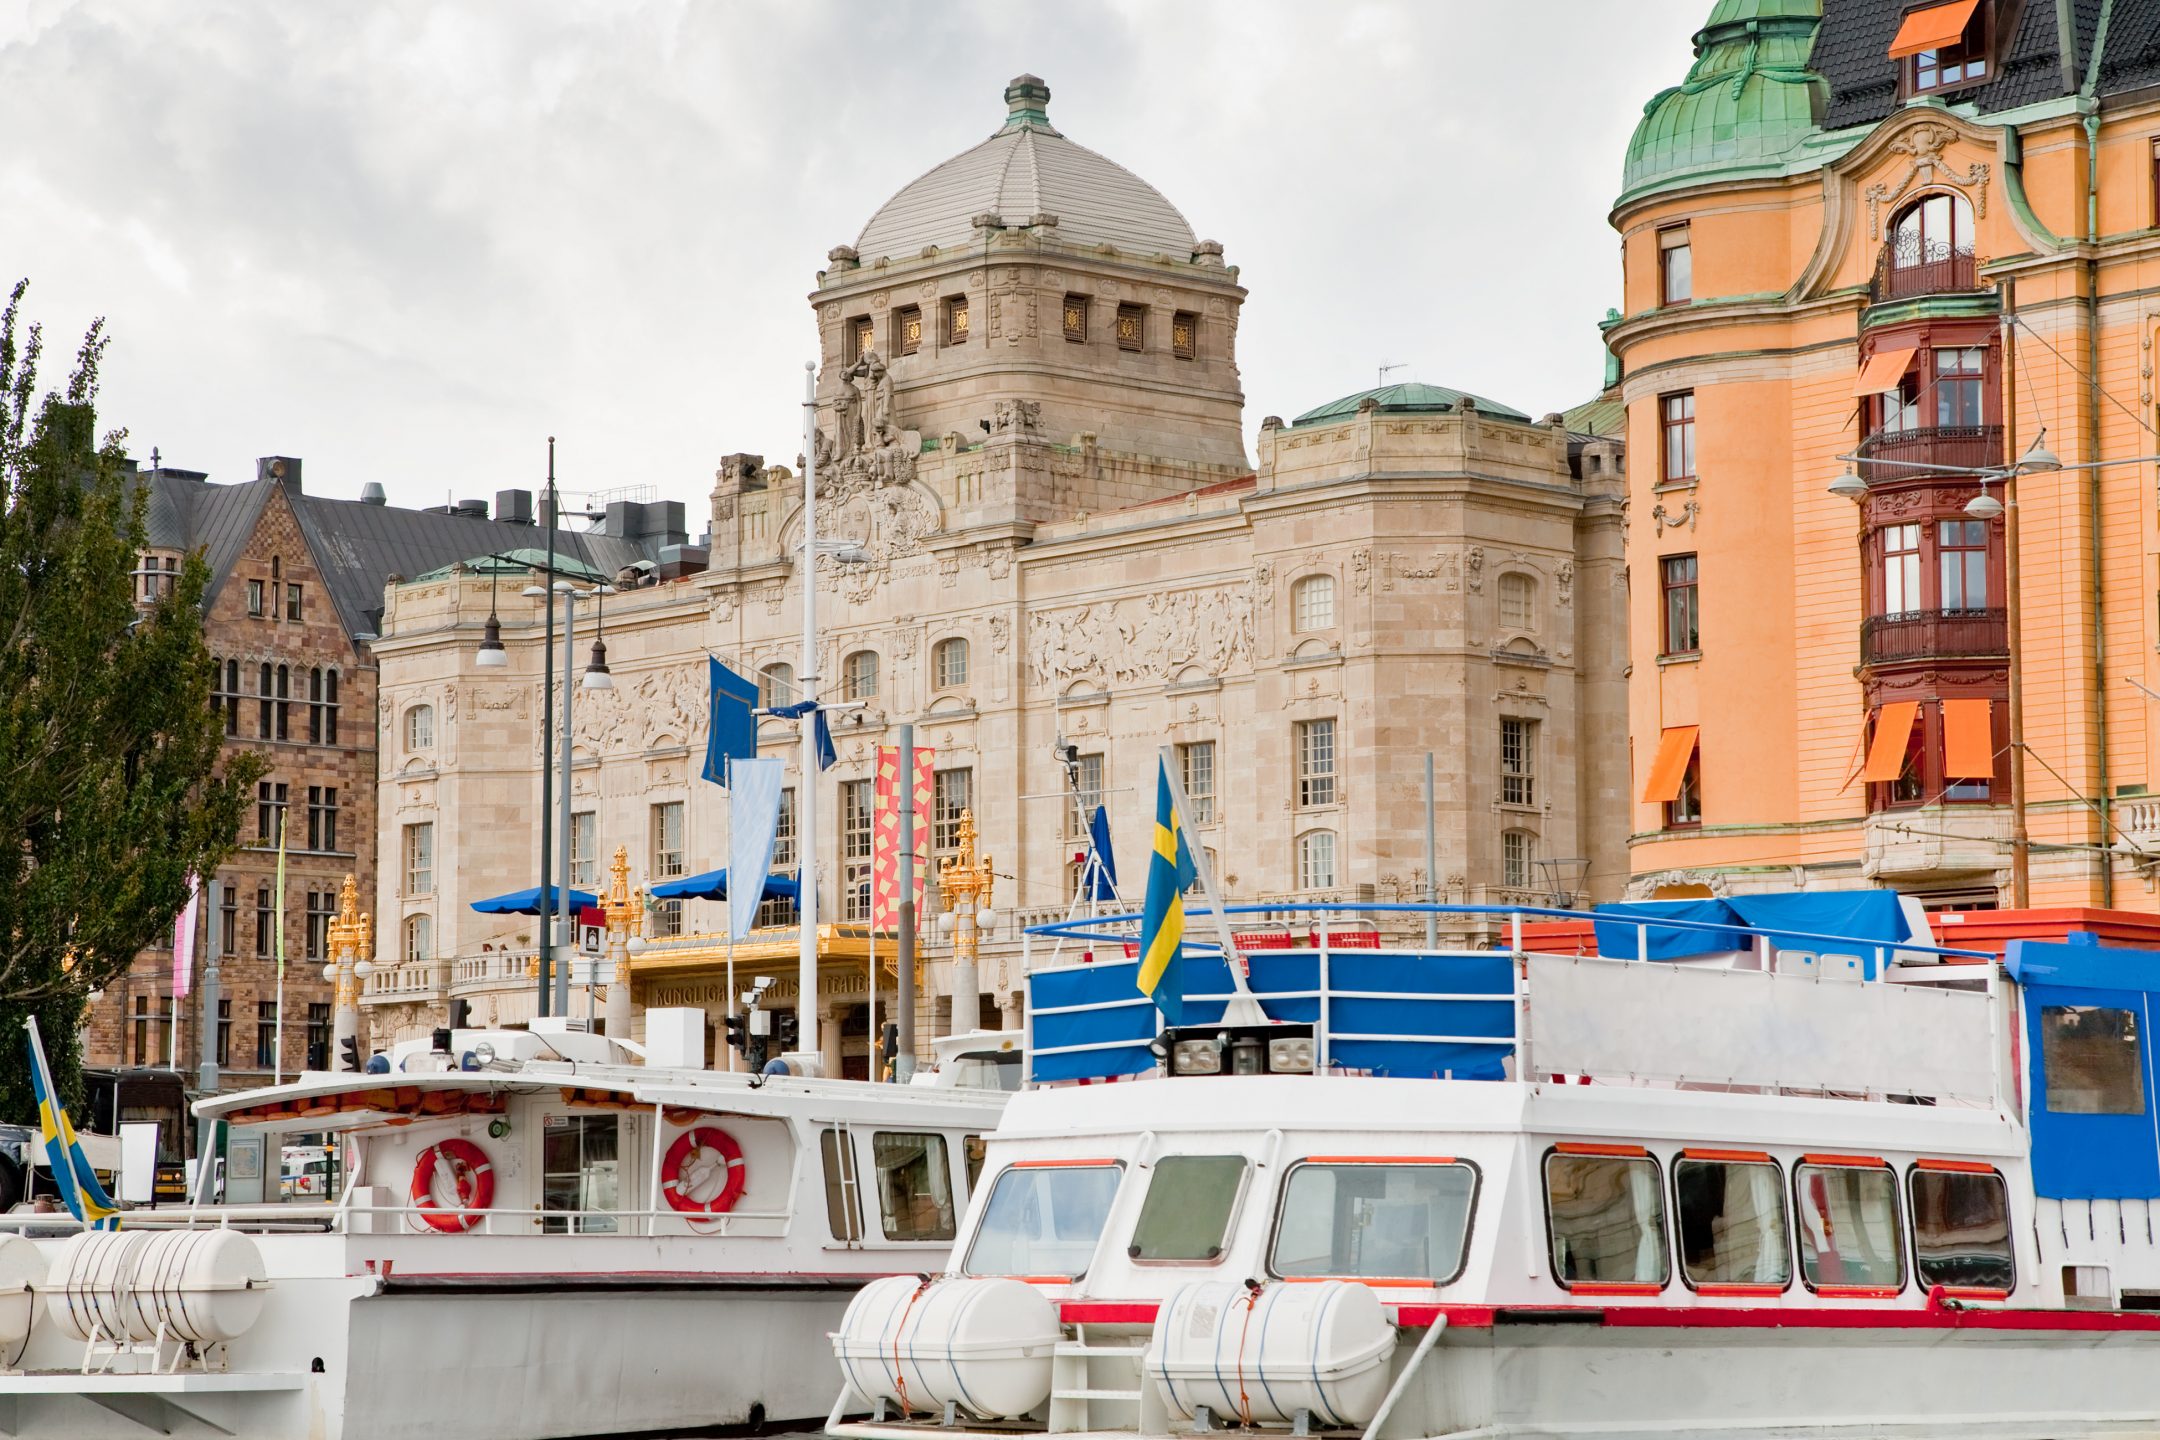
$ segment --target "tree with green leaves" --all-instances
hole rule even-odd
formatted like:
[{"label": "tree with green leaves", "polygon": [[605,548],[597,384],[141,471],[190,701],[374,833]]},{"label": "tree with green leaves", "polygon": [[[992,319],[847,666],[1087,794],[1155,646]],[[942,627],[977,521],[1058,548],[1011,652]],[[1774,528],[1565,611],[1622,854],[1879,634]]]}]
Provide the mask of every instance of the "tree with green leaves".
[{"label": "tree with green leaves", "polygon": [[203,638],[201,604],[209,574],[201,553],[189,555],[170,594],[138,603],[133,572],[145,541],[148,492],[123,454],[124,430],[96,435],[97,375],[106,344],[102,319],[88,329],[65,389],[37,395],[41,327],[18,328],[24,281],[0,314],[0,1121],[35,1121],[23,1018],[35,1013],[63,1097],[80,1093],[80,1028],[90,996],[127,970],[139,950],[170,942],[192,875],[208,876],[232,850],[262,762],[252,755],[223,756],[223,723],[209,705],[213,670]]}]

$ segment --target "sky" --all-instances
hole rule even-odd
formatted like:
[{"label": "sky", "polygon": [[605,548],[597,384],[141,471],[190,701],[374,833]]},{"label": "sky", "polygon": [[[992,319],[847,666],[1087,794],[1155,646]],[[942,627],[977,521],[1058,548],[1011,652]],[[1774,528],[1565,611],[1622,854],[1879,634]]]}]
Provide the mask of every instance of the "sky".
[{"label": "sky", "polygon": [[0,283],[28,277],[27,316],[46,325],[48,387],[95,316],[110,327],[101,416],[129,429],[131,453],[230,481],[251,478],[255,456],[302,456],[310,492],[349,498],[375,479],[397,504],[425,505],[540,481],[551,434],[572,496],[639,486],[688,503],[695,533],[721,456],[746,450],[792,466],[799,447],[801,364],[816,353],[809,294],[817,271],[897,188],[1000,126],[1005,82],[1025,70],[1048,81],[1054,125],[1147,179],[1225,250],[1250,292],[1238,337],[1248,430],[1375,384],[1378,372],[1471,390],[1538,416],[1591,397],[1602,377],[1596,322],[1618,298],[1618,240],[1605,221],[1628,138],[1647,98],[1683,77],[1710,0],[1095,1],[1091,2],[380,0],[360,4],[217,0],[0,0]]}]

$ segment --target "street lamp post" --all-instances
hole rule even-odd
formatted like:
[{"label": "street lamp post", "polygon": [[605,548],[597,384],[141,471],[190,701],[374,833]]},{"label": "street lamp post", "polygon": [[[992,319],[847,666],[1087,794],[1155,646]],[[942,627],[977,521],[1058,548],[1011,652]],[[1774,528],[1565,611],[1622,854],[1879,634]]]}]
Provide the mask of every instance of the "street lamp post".
[{"label": "street lamp post", "polygon": [[978,955],[981,936],[994,927],[997,915],[991,904],[995,875],[991,858],[976,854],[977,831],[970,809],[963,809],[959,820],[957,853],[936,872],[942,908],[937,927],[952,938],[954,960],[951,981],[951,1034],[980,1028]]}]

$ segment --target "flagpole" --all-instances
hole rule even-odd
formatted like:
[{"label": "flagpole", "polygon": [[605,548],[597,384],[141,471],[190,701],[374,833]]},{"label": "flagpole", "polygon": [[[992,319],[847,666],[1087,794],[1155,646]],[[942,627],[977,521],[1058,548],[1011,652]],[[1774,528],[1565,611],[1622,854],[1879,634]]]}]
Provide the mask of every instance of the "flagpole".
[{"label": "flagpole", "polygon": [[277,974],[275,1007],[274,1084],[282,1084],[282,1063],[285,1008],[286,939],[285,935],[286,841],[287,812],[284,807],[279,808],[279,848],[276,875],[275,914],[275,951]]},{"label": "flagpole", "polygon": [[822,1055],[817,987],[818,954],[817,911],[818,892],[817,803],[818,748],[816,738],[818,678],[816,603],[816,444],[817,438],[816,361],[806,361],[803,404],[804,492],[801,546],[802,622],[799,700],[814,702],[801,718],[801,792],[798,814],[799,841],[803,859],[802,878],[799,885],[797,1043],[803,1051]]}]

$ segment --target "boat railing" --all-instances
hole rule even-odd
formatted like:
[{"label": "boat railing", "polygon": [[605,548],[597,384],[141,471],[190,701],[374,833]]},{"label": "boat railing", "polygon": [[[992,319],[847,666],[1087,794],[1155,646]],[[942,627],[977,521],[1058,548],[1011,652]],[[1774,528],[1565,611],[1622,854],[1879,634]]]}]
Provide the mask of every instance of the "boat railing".
[{"label": "boat railing", "polygon": [[[1316,1070],[1449,1079],[1527,1079],[1562,1073],[1644,1083],[1721,1083],[1735,1089],[1877,1097],[1918,1093],[1955,1103],[2002,1103],[1997,956],[1927,943],[1710,921],[1611,915],[1547,906],[1270,901],[1222,908],[1223,922],[1281,924],[1287,910],[1305,916],[1307,936],[1231,934],[1247,982],[1273,1020],[1312,1024]],[[1123,913],[1036,925],[1027,931],[1027,1046],[1033,1083],[1130,1078],[1159,1069],[1159,1007],[1137,986],[1139,914]],[[1218,1024],[1234,989],[1213,911],[1187,910],[1182,974],[1185,1024]],[[1608,945],[1600,954],[1566,954],[1526,943],[1526,927],[1549,920],[1594,924]],[[1460,934],[1465,915],[1495,932],[1490,945],[1472,948],[1377,938],[1416,918]],[[1695,953],[1755,952],[1740,965],[1668,963],[1660,950],[1690,942]],[[1058,948],[1077,942],[1086,959],[1064,964]],[[1035,964],[1037,940],[1048,940],[1055,959]],[[1750,1033],[1783,1042],[1747,1049]],[[1115,945],[1114,960],[1092,949]]]},{"label": "boat railing", "polygon": [[[735,1210],[713,1215],[691,1214],[671,1209],[546,1210],[512,1207],[456,1211],[479,1221],[464,1231],[437,1232],[425,1217],[451,1213],[404,1203],[363,1203],[349,1199],[333,1202],[279,1202],[127,1209],[121,1223],[127,1229],[235,1229],[251,1233],[454,1234],[531,1237],[554,1226],[579,1235],[648,1236],[689,1232],[701,1236],[781,1237],[792,1218],[788,1212]],[[0,1214],[0,1233],[27,1232],[58,1237],[77,1232],[82,1227],[65,1213],[18,1211]],[[612,1231],[579,1227],[602,1220],[614,1223]],[[371,1224],[357,1225],[352,1217],[367,1217]],[[663,1232],[660,1222],[673,1222]]]}]

